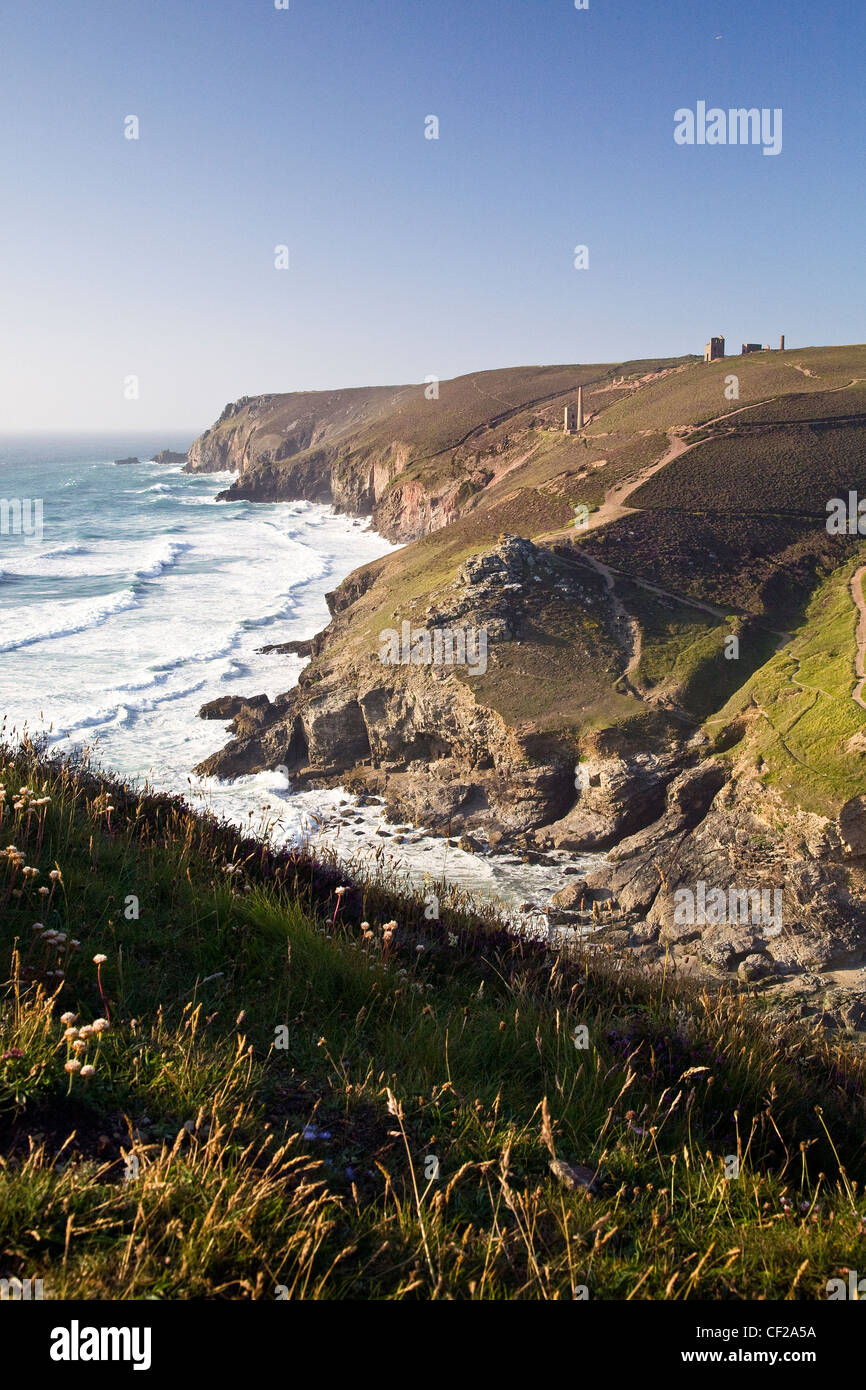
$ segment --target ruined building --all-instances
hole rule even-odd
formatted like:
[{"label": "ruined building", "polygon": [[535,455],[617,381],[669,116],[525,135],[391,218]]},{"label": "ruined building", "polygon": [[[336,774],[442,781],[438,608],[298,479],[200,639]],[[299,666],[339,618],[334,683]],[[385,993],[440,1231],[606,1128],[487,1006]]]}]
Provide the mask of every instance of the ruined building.
[{"label": "ruined building", "polygon": [[[704,354],[704,362],[708,362],[725,357],[725,339],[721,337],[713,337],[705,347]],[[741,349],[741,355],[745,355],[759,351],[769,350],[769,345],[763,345],[759,343],[743,343]],[[785,335],[780,335],[779,344],[779,351],[785,351]]]}]

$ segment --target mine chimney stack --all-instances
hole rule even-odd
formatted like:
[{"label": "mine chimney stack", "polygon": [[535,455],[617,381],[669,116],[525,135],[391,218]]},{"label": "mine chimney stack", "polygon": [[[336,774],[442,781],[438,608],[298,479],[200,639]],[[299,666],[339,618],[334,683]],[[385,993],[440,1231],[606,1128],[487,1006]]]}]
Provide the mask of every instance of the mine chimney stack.
[{"label": "mine chimney stack", "polygon": [[579,385],[578,390],[577,413],[577,428],[582,429],[585,423],[584,416],[583,393],[583,387]]},{"label": "mine chimney stack", "polygon": [[784,334],[780,336],[779,345],[779,351],[785,351],[785,336]]}]

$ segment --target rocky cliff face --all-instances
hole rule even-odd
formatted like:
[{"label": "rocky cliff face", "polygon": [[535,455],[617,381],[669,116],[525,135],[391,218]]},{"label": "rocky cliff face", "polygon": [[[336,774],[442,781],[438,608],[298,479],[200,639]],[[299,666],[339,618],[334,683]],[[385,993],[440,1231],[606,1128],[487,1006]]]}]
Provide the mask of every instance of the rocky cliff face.
[{"label": "rocky cliff face", "polygon": [[359,515],[371,514],[377,499],[401,467],[399,445],[367,457],[363,451],[351,450],[347,442],[364,423],[375,418],[392,401],[395,387],[366,390],[245,397],[227,405],[217,422],[194,441],[188,453],[188,472],[237,471],[239,478],[221,497],[257,500],[304,500],[333,503],[342,510]]},{"label": "rocky cliff face", "polygon": [[[333,659],[340,638],[351,625],[355,606],[375,583],[386,563],[382,560],[349,577],[328,599],[335,621],[313,641],[314,662],[302,672],[298,687],[263,710],[256,700],[256,728],[204,762],[198,771],[223,777],[282,766],[295,783],[348,783],[384,793],[395,815],[442,831],[479,828],[522,833],[563,816],[575,800],[575,753],[570,737],[540,738],[531,725],[521,731],[474,692],[468,664],[412,660],[383,663],[381,644],[362,658]],[[591,568],[566,576],[561,563],[531,542],[510,535],[492,552],[466,562],[454,582],[425,613],[424,626],[408,624],[418,645],[418,633],[451,632],[470,634],[469,651],[482,631],[487,652],[515,645],[553,592],[559,604],[604,603],[603,586]],[[238,710],[248,721],[252,702],[246,700]],[[613,626],[617,617],[609,604],[604,620]],[[216,714],[234,708],[227,703]]]},{"label": "rocky cliff face", "polygon": [[590,383],[598,373],[608,377],[609,369],[519,368],[504,373],[484,373],[442,384],[442,396],[429,397],[422,385],[244,397],[227,405],[216,423],[195,440],[188,453],[188,471],[236,471],[239,478],[220,496],[256,500],[306,500],[331,503],[339,510],[372,517],[377,530],[398,543],[431,533],[451,523],[520,459],[529,430],[538,424],[561,429],[562,401],[572,399],[577,383]]},{"label": "rocky cliff face", "polygon": [[[678,775],[668,786],[663,815],[610,850],[605,866],[587,877],[585,890],[591,897],[617,905],[618,919],[598,933],[598,949],[627,949],[651,968],[669,973],[738,981],[761,990],[767,1007],[786,1015],[813,1019],[831,1031],[842,1028],[866,1031],[866,1005],[863,1000],[866,858],[844,839],[838,819],[797,812],[756,780],[747,767],[726,768],[710,758]],[[856,813],[859,835],[866,826],[861,806]]]},{"label": "rocky cliff face", "polygon": [[445,527],[459,517],[477,494],[508,471],[522,446],[522,432],[492,445],[483,466],[455,469],[453,476],[443,475],[431,486],[429,478],[405,477],[410,452],[402,440],[384,440],[347,447],[344,427],[326,419],[306,418],[286,434],[276,430],[269,411],[269,397],[228,405],[218,423],[192,444],[186,471],[236,471],[239,475],[234,483],[218,495],[220,500],[248,499],[253,501],[302,500],[329,504],[351,515],[370,516],[376,529],[388,539],[401,544]]}]

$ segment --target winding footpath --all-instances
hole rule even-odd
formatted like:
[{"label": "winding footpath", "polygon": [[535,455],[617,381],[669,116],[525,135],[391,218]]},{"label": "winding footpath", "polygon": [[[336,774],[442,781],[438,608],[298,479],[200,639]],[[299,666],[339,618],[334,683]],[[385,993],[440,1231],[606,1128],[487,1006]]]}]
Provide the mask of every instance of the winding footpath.
[{"label": "winding footpath", "polygon": [[866,709],[866,702],[863,697],[863,688],[866,683],[866,604],[863,593],[863,578],[866,573],[866,565],[861,565],[852,577],[850,585],[852,596],[859,615],[856,636],[855,674],[857,679],[852,695],[853,700],[862,708]]},{"label": "winding footpath", "polygon": [[[627,499],[657,473],[685,453],[721,436],[717,433],[691,442],[679,432],[668,431],[669,448],[657,461],[631,478],[621,480],[606,492],[602,504],[580,528],[583,533],[600,528],[634,513],[636,509],[626,505]],[[575,553],[602,577],[613,603],[616,624],[623,634],[627,661],[624,677],[627,690],[640,699],[644,698],[631,682],[641,658],[641,631],[639,623],[628,611],[616,592],[615,579],[617,572],[575,545]],[[863,692],[866,685],[866,602],[863,591],[863,581],[866,571],[866,563],[857,569],[850,582],[850,591],[858,613],[855,664],[856,683],[851,697],[857,705],[866,710]],[[726,616],[725,610],[670,591],[634,576],[620,575],[643,589],[711,614],[720,619]],[[777,400],[779,396],[745,405],[693,427],[690,433],[729,423],[734,417]],[[814,691],[832,699],[837,697],[819,687],[806,685],[794,676],[790,681],[801,689]],[[844,391],[862,382],[862,378],[854,378],[842,386],[826,389],[827,394]],[[778,652],[794,638],[791,632],[775,632],[780,639]],[[574,532],[565,528],[561,534],[574,542]],[[811,376],[807,369],[796,368]],[[758,707],[770,723],[765,711]]]}]

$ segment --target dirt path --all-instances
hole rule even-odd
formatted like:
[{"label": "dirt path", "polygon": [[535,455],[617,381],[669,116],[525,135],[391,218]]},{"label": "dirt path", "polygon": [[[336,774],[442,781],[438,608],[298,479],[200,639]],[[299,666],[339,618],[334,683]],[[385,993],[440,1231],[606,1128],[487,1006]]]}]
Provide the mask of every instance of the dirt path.
[{"label": "dirt path", "polygon": [[866,678],[866,604],[864,600],[862,583],[864,574],[866,574],[866,565],[861,565],[852,577],[850,585],[852,596],[859,615],[856,636],[855,674],[857,679],[852,695],[853,700],[862,708],[866,709],[866,704],[862,693]]},{"label": "dirt path", "polygon": [[631,682],[631,676],[636,670],[641,658],[642,638],[640,627],[635,618],[629,613],[616,593],[614,575],[609,567],[591,555],[578,550],[577,555],[602,577],[613,606],[615,625],[621,634],[621,640],[627,659],[626,669],[620,679],[624,679],[628,690],[638,698],[642,698]]},{"label": "dirt path", "polygon": [[[688,437],[668,431],[669,447],[662,457],[633,477],[616,483],[605,495],[604,503],[591,516],[587,525],[582,530],[593,529],[630,514],[637,509],[624,506],[626,499],[663,468],[685,453],[709,441],[705,438],[690,442]],[[767,399],[737,408],[694,427],[694,431],[707,429],[713,425],[728,421],[743,412],[777,400],[778,395]]]},{"label": "dirt path", "polygon": [[[642,634],[639,622],[628,611],[616,592],[615,574],[657,595],[703,611],[719,619],[728,616],[728,612],[712,605],[677,594],[647,581],[614,570],[575,545],[575,554],[602,576],[612,601],[617,625],[624,634],[624,645],[628,658],[624,678],[627,688],[639,699],[643,698],[630,679],[641,661]],[[621,480],[606,492],[603,503],[579,529],[579,534],[594,530],[634,513],[638,509],[626,506],[626,500],[655,474],[685,453],[719,436],[715,435],[690,442],[686,436],[668,430],[669,447],[658,460],[631,478]],[[851,592],[859,615],[856,639],[857,645],[855,668],[857,681],[851,698],[866,711],[863,689],[866,684],[866,602],[861,584],[866,571],[865,564],[859,568],[851,580]],[[701,431],[781,398],[777,395],[742,406],[694,427]],[[833,698],[830,693],[791,677],[792,684]],[[575,531],[570,527],[550,536],[551,541],[567,535],[574,545]],[[780,639],[778,652],[792,640],[793,633],[775,632]],[[827,393],[844,391],[863,380],[855,378],[841,387],[828,388]],[[774,728],[765,711],[757,706],[760,712]]]},{"label": "dirt path", "polygon": [[669,436],[669,448],[662,457],[633,477],[622,480],[606,492],[604,500],[600,507],[590,516],[586,525],[581,527],[581,532],[592,530],[628,515],[636,509],[624,506],[627,498],[660,470],[689,449],[698,446],[689,444],[678,435]]}]

